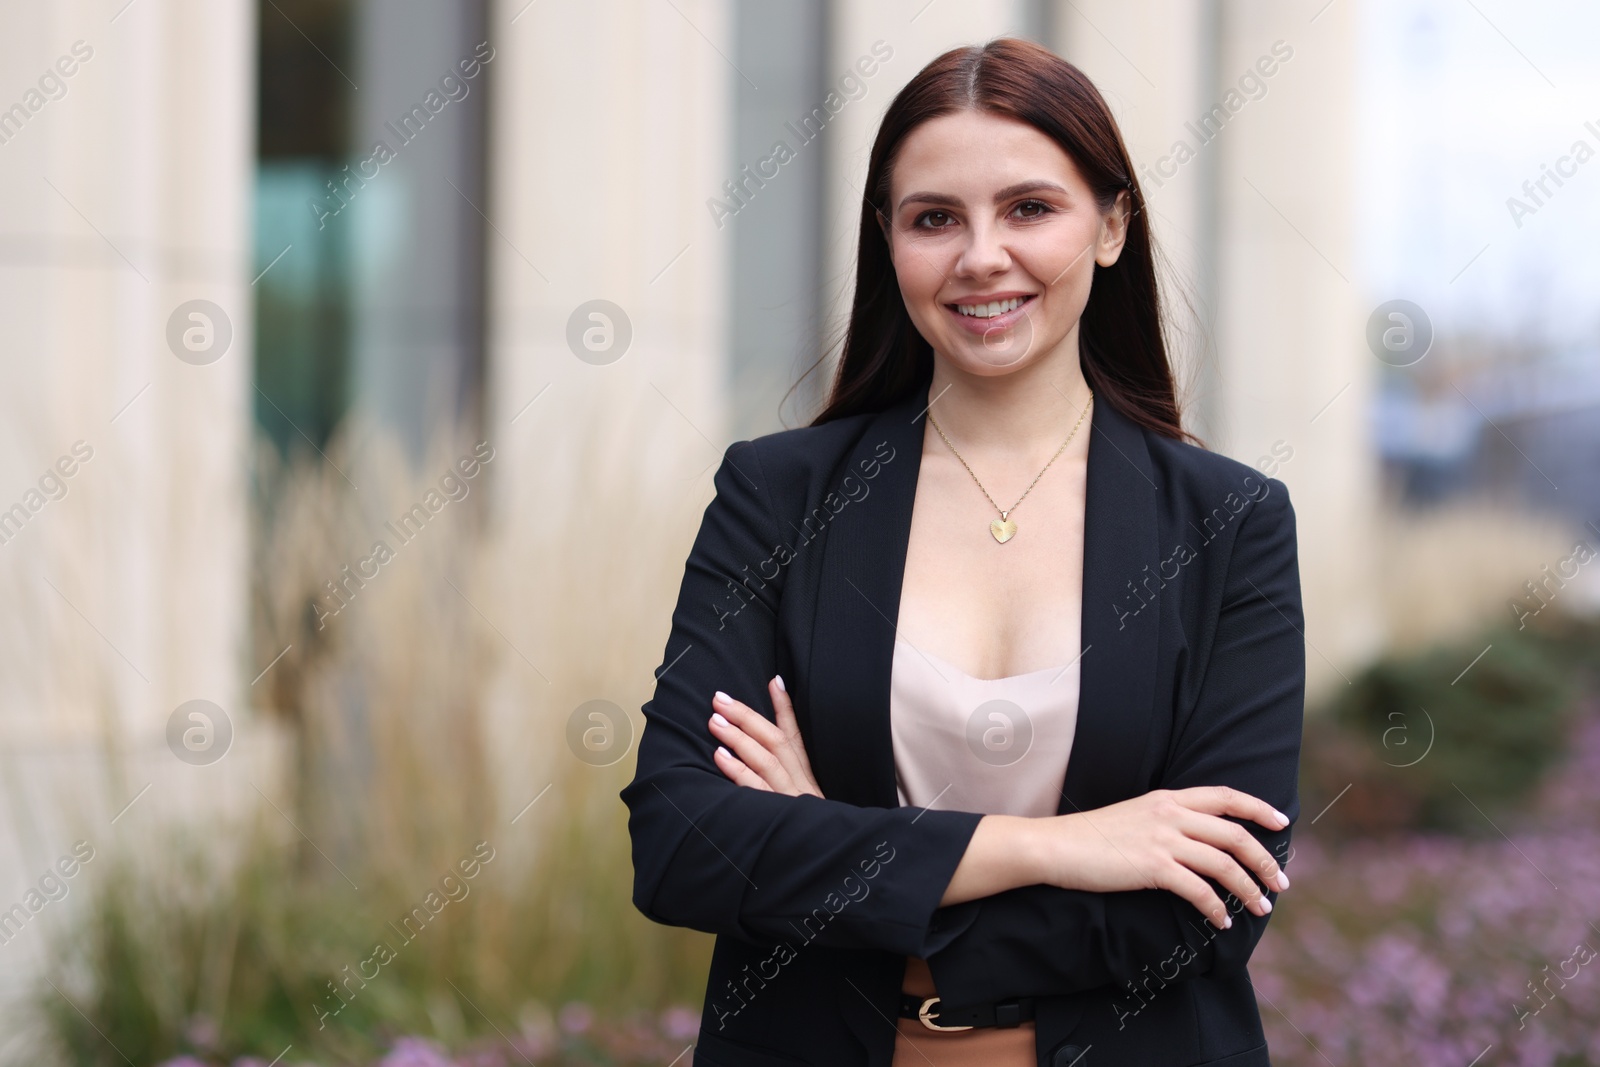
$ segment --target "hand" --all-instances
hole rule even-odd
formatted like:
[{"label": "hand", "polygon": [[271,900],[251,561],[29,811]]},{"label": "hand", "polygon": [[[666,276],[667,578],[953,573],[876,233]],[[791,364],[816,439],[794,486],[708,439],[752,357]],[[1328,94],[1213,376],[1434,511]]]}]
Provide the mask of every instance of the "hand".
[{"label": "hand", "polygon": [[1264,801],[1225,786],[1153,791],[1133,799],[1091,811],[1051,817],[1041,829],[1048,885],[1102,892],[1162,887],[1191,902],[1219,928],[1232,926],[1222,900],[1201,875],[1210,876],[1261,916],[1270,911],[1272,904],[1248,872],[1253,870],[1264,884],[1281,891],[1289,886],[1288,879],[1270,853],[1241,825],[1221,817],[1228,814],[1253,821],[1278,831],[1289,821]]},{"label": "hand", "polygon": [[710,731],[722,743],[714,756],[715,764],[726,776],[739,785],[791,795],[823,796],[812,774],[791,702],[778,675],[769,682],[769,692],[777,717],[776,725],[755,710],[719,691],[712,701],[715,711],[710,722]]}]

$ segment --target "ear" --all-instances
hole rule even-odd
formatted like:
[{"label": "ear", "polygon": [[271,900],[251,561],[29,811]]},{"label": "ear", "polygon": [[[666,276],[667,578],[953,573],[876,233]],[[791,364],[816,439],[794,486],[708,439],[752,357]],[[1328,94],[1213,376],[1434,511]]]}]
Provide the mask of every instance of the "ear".
[{"label": "ear", "polygon": [[1096,250],[1096,264],[1108,267],[1116,263],[1125,243],[1131,218],[1132,193],[1128,190],[1122,190],[1118,195],[1110,211],[1103,217],[1100,235]]}]

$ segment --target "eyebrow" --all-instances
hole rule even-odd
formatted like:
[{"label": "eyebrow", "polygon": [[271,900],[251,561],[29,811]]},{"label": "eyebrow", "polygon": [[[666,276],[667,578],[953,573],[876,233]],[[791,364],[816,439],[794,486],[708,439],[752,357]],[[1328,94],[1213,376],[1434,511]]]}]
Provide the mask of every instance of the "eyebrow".
[{"label": "eyebrow", "polygon": [[[994,202],[998,204],[1024,193],[1047,190],[1065,194],[1067,189],[1056,183],[1040,180],[1020,182],[1002,189],[995,194]],[[944,206],[961,207],[965,206],[964,202],[958,197],[947,194],[928,192],[915,192],[905,196],[896,208],[896,212],[911,202],[925,203]]]}]

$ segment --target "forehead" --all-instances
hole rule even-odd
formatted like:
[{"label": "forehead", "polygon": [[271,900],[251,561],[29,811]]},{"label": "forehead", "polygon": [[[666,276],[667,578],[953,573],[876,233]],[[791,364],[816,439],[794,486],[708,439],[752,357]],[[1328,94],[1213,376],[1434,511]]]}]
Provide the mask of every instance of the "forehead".
[{"label": "forehead", "polygon": [[1028,179],[1054,180],[1072,191],[1087,192],[1087,185],[1069,155],[1051,138],[1026,122],[992,112],[961,110],[923,122],[905,138],[895,159],[891,179],[891,205],[897,205],[901,197],[912,191],[950,193],[971,201],[973,197]]}]

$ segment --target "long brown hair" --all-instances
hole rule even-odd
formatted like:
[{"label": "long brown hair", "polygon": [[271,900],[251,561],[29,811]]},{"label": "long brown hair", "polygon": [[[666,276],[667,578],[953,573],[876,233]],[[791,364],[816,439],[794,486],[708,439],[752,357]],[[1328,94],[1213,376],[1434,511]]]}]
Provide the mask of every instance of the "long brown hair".
[{"label": "long brown hair", "polygon": [[855,293],[841,357],[829,400],[809,425],[892,406],[932,373],[932,348],[914,326],[900,295],[886,237],[878,219],[890,219],[890,174],[901,144],[914,129],[928,120],[963,109],[982,110],[1026,122],[1060,144],[1086,180],[1102,213],[1110,210],[1120,192],[1128,190],[1132,202],[1125,245],[1113,267],[1095,266],[1089,299],[1080,319],[1080,366],[1093,392],[1131,420],[1159,434],[1199,442],[1183,428],[1164,338],[1147,214],[1118,126],[1099,91],[1078,68],[1036,43],[1003,36],[984,45],[955,48],[930,61],[895,97],[884,116],[871,152],[860,221]]}]

